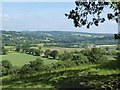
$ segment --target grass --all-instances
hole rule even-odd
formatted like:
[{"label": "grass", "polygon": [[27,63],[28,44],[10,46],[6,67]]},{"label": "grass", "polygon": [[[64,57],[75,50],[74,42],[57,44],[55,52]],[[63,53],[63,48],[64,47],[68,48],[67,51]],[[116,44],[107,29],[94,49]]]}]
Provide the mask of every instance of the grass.
[{"label": "grass", "polygon": [[44,60],[44,64],[49,64],[57,62],[57,60],[53,60],[45,58],[43,58],[39,56],[35,56],[22,53],[10,53],[12,54],[2,55],[2,60],[9,60],[13,65],[17,66],[21,66],[30,62],[31,61],[36,60],[36,58],[42,58],[40,59]]},{"label": "grass", "polygon": [[[84,50],[84,48],[70,48],[58,47],[42,47],[43,52],[44,51],[48,49],[52,50],[50,51],[55,50],[59,50],[57,51],[61,54],[65,52],[63,51],[71,52]],[[38,47],[30,47],[32,48],[39,49]]]},{"label": "grass", "polygon": [[45,51],[46,49],[55,50],[59,50],[57,51],[61,54],[65,52],[63,51],[72,52],[73,52],[77,50],[78,51],[84,50],[84,48],[70,48],[58,47],[42,47],[42,50]]},{"label": "grass", "polygon": [[[101,88],[101,86],[106,85],[106,86],[110,86],[112,85],[112,81],[117,78],[117,75],[120,74],[120,72],[118,72],[120,69],[118,66],[119,65],[117,61],[113,57],[115,56],[111,56],[107,55],[107,58],[110,60],[99,64],[86,64],[78,66],[67,68],[63,68],[55,70],[51,72],[47,72],[43,71],[43,73],[39,73],[39,72],[32,74],[34,75],[24,77],[19,80],[15,81],[13,81],[11,80],[11,76],[3,77],[3,88],[69,88],[81,88],[80,90],[82,90],[82,88],[85,88],[85,87],[91,89],[89,88],[94,88],[98,87]],[[34,60],[39,57],[41,56],[35,56],[29,55],[22,53],[10,53],[12,54],[4,55],[1,57],[4,59],[6,59],[11,61],[13,65],[16,65],[21,66],[26,63],[30,63],[28,62]],[[51,49],[49,50],[54,50],[54,49],[59,51],[59,53],[63,53],[65,50],[69,52],[71,52],[77,50],[79,51],[83,49],[84,48],[68,48],[52,47],[48,48],[46,47],[42,47],[42,50]],[[44,60],[45,65],[46,64],[49,64],[57,62],[57,60],[53,60],[40,57]],[[97,89],[100,90],[105,90],[103,89]],[[114,49],[116,48],[112,48],[110,49]]]},{"label": "grass", "polygon": [[[68,68],[60,69],[51,72],[43,73],[39,73],[35,74],[32,76],[22,78],[18,81],[11,81],[10,77],[8,78],[4,78],[3,81],[3,88],[16,88],[14,87],[21,88],[69,88],[67,87],[72,88],[88,88],[95,87],[93,88],[100,87],[103,85],[111,85],[110,82],[117,78],[118,73],[116,69],[117,68],[110,68],[115,66],[113,65],[116,63],[118,63],[114,60],[104,64],[86,64],[78,66]],[[110,64],[113,63],[115,63],[114,64]],[[101,90],[103,89],[98,89]],[[120,68],[119,69],[120,71]]]},{"label": "grass", "polygon": [[[61,54],[65,52],[63,51],[72,52],[73,52],[77,50],[78,51],[84,50],[84,48],[71,48],[57,47],[43,47],[42,44],[35,44],[41,46],[43,51],[47,50],[48,49],[52,50],[50,51],[55,50],[59,50],[57,51]],[[14,52],[12,51],[16,48],[13,46],[5,46],[6,49],[12,52],[9,53]],[[29,47],[31,48],[40,49],[37,47]]]},{"label": "grass", "polygon": [[117,60],[115,59],[116,55],[105,55],[105,58],[106,56],[108,60]]}]

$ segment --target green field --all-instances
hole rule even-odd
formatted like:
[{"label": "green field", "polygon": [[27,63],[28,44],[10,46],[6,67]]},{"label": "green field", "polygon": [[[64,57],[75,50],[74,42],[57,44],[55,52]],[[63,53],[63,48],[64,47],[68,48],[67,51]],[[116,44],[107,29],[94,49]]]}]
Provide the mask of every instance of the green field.
[{"label": "green field", "polygon": [[40,59],[44,60],[44,64],[49,64],[57,62],[57,60],[53,60],[45,58],[43,58],[39,56],[35,56],[22,53],[10,53],[12,54],[2,55],[2,60],[9,60],[13,65],[17,66],[21,66],[30,62],[31,61],[36,60],[36,58],[42,58]]},{"label": "green field", "polygon": [[[10,54],[4,55],[2,55],[2,60],[9,60],[13,65],[17,66],[21,66],[30,62],[31,61],[37,60],[35,59],[38,58],[42,58],[40,59],[44,60],[44,64],[48,64],[55,63],[58,61],[56,60],[45,58],[40,57],[42,56],[35,56],[22,53],[14,53],[16,52]],[[112,58],[115,56],[106,55],[106,57],[110,60],[115,60],[115,58]]]},{"label": "green field", "polygon": [[[84,48],[70,48],[58,47],[43,47],[41,46],[43,51],[47,50],[45,49],[50,49],[51,51],[54,50],[59,50],[57,51],[61,54],[62,53],[64,53],[64,51],[71,52],[73,52],[77,50],[78,51],[84,50]],[[16,48],[13,46],[4,46],[7,50],[12,51]],[[39,47],[35,46],[37,47],[31,47],[29,48],[34,48],[39,49]],[[36,43],[36,45],[37,45],[37,44]],[[40,46],[40,45],[39,44],[39,46]]]},{"label": "green field", "polygon": [[[54,70],[50,71],[52,72],[46,71],[38,72],[34,73],[29,76],[25,76],[24,74],[24,77],[15,81],[14,80],[12,75],[5,76],[1,79],[3,79],[3,82],[2,87],[5,88],[64,88],[69,87],[74,88],[79,87],[77,88],[86,87],[91,88],[89,87],[97,88],[95,87],[103,88],[100,86],[108,87],[113,85],[113,81],[117,79],[117,75],[120,74],[118,71],[120,70],[120,68],[118,68],[118,61],[115,60],[115,55],[104,55],[110,60],[97,64],[82,64],[78,66],[73,66],[66,68],[61,68]],[[52,63],[56,63],[58,60],[51,59],[40,57],[42,56],[35,56],[23,53],[16,53],[15,51],[11,51],[6,55],[2,55],[2,60],[9,60],[14,66],[18,66],[20,67],[25,64],[29,63],[31,61],[36,60],[36,58],[41,58],[43,61],[44,59],[44,64],[47,65]],[[69,48],[51,47],[42,47],[43,52],[44,51],[47,49],[54,50],[58,50],[58,51],[60,54],[64,52],[64,51],[71,52],[75,51],[75,50],[79,51],[84,49],[82,48]],[[115,50],[115,47],[111,47],[110,50]],[[31,47],[34,48],[39,48],[37,47]],[[5,47],[8,48],[9,50],[9,47]],[[80,90],[82,90],[81,88]]]},{"label": "green field", "polygon": [[[16,47],[12,46],[5,46],[5,48],[9,50],[8,54],[6,55],[2,55],[2,60],[9,60],[13,65],[17,66],[21,66],[25,64],[29,63],[29,61],[37,60],[35,59],[38,58],[42,58],[40,59],[44,60],[44,64],[48,64],[55,63],[58,61],[56,60],[49,59],[47,58],[43,58],[40,56],[35,56],[22,53],[17,53],[14,51],[12,50]],[[45,51],[46,49],[50,49],[51,51],[54,50],[58,50],[59,54],[61,54],[65,52],[63,51],[71,52],[84,50],[84,48],[70,48],[56,47],[42,47],[42,50]],[[104,55],[110,60],[115,60],[114,56],[108,55]],[[109,46],[110,50],[115,50],[116,46]],[[30,47],[33,48],[37,48],[38,50],[38,47]],[[104,48],[108,46],[106,46],[101,47]]]},{"label": "green field", "polygon": [[[84,48],[70,48],[58,47],[42,47],[43,52],[44,51],[48,49],[52,50],[50,51],[55,50],[59,50],[57,51],[61,54],[65,52],[63,51],[72,52],[73,52],[77,50],[78,51],[84,50]],[[38,49],[38,47],[32,47],[30,48],[34,48]]]},{"label": "green field", "polygon": [[[27,88],[64,88],[69,87],[74,88],[78,87],[79,88],[84,87],[84,84],[86,87],[90,87],[92,86],[96,88],[96,87],[107,86],[111,85],[113,83],[109,83],[111,82],[117,78],[117,74],[119,74],[117,69],[117,62],[114,60],[106,63],[100,64],[86,64],[74,67],[66,68],[59,69],[51,72],[45,73],[47,72],[33,74],[33,76],[23,78],[18,81],[11,81],[11,77],[4,77],[3,80],[3,88],[24,88],[22,87]],[[88,88],[87,90],[89,90]]]}]

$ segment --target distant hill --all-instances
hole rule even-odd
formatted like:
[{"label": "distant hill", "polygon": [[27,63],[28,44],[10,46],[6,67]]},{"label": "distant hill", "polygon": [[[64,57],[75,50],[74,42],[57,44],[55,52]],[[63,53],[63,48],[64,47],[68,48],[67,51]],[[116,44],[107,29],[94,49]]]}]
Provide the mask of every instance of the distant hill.
[{"label": "distant hill", "polygon": [[86,45],[90,44],[103,45],[107,44],[112,45],[117,44],[117,41],[114,40],[114,35],[112,34],[106,34],[90,33],[79,32],[57,31],[19,31],[21,32],[15,31],[2,31],[2,41],[3,45],[12,45],[29,44],[38,44],[42,43],[47,46],[47,45],[51,45],[55,46],[54,45],[62,47],[75,47],[73,46],[79,47],[81,45]]}]

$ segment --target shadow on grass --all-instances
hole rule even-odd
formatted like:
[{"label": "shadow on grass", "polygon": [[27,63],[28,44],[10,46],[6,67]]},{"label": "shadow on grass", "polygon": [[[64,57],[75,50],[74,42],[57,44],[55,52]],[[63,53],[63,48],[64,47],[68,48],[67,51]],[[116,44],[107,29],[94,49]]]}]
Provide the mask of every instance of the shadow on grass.
[{"label": "shadow on grass", "polygon": [[[76,77],[78,74],[78,72],[81,72],[85,70],[86,69],[82,70],[66,70],[57,72],[53,72],[49,73],[40,74],[33,76],[22,78],[18,81],[14,81],[11,79],[4,79],[3,82],[4,87],[5,86],[9,85],[9,87],[14,86],[12,87],[17,86],[23,85],[22,86],[24,85],[22,84],[31,83],[31,84],[26,85],[26,87],[31,85],[31,87],[37,84],[38,83],[39,84],[43,84],[50,85],[56,87],[56,86],[59,81],[59,79],[70,78]],[[65,77],[60,77],[62,76],[67,76]]]},{"label": "shadow on grass", "polygon": [[[101,75],[94,75],[82,76],[75,78],[68,78],[70,77],[64,78],[58,81],[55,85],[56,88],[64,88],[62,89],[66,88],[64,89],[69,88],[80,88],[89,90],[93,89],[102,90],[101,86],[103,85],[110,86],[108,85],[113,86],[108,83],[111,83],[115,78],[116,77],[118,76],[114,74],[112,75],[105,75],[107,76]],[[110,90],[112,89],[107,89]],[[115,85],[114,87],[116,87]]]},{"label": "shadow on grass", "polygon": [[97,68],[104,69],[115,70],[120,69],[120,60],[111,60],[107,62],[105,62],[95,67]]},{"label": "shadow on grass", "polygon": [[[19,79],[19,81],[16,80],[16,81],[5,79],[3,81],[3,85],[5,86],[9,85],[8,88],[14,87],[16,86],[20,86],[22,88],[32,87],[36,86],[36,89],[38,84],[38,86],[41,85],[45,88],[47,85],[55,88],[59,88],[59,90],[70,90],[71,87],[73,89],[77,88],[79,90],[87,90],[85,89],[90,90],[93,88],[99,88],[96,90],[100,90],[102,85],[106,85],[110,86],[112,85],[112,81],[116,79],[117,79],[118,74],[106,75],[99,75],[93,72],[88,72],[90,68],[85,68],[87,69],[77,70],[65,70],[57,72],[55,70],[55,72],[40,74],[36,74],[38,75],[26,77]],[[96,68],[109,69],[114,69],[118,68],[118,62],[114,60],[115,61],[110,61],[106,63],[102,63],[102,64],[97,66],[93,66],[92,68]],[[82,72],[86,72],[86,74],[79,74]],[[110,87],[109,90],[111,90]],[[113,87],[115,86],[114,84]]]},{"label": "shadow on grass", "polygon": [[[77,75],[80,70],[69,70],[68,69],[67,74],[64,72],[63,71],[61,72],[46,73],[41,75],[31,76],[33,77],[26,78],[19,80],[22,82],[16,81],[10,81],[4,82],[6,81],[2,82],[5,84],[3,85],[9,85],[9,88],[16,86],[21,86],[22,88],[33,87],[37,85],[43,85],[41,86],[45,88],[47,84],[48,85],[53,86],[55,88],[59,88],[61,90],[70,90],[70,88],[76,88],[83,89],[81,90],[87,89],[91,90],[93,88],[100,87],[100,86],[105,84],[107,85],[118,76],[116,74],[110,75],[95,75],[91,74],[87,75],[83,75],[79,76]],[[72,75],[68,75],[68,73],[70,74]],[[66,75],[66,76],[65,78],[64,75]],[[74,74],[71,73],[75,72],[74,73]]]},{"label": "shadow on grass", "polygon": [[[40,75],[36,76],[36,77],[22,80],[22,83],[15,83],[11,82],[11,84],[9,88],[12,86],[17,86],[21,85],[23,87],[21,88],[33,87],[40,84],[42,85],[43,88],[47,86],[43,86],[44,85],[50,85],[60,90],[70,90],[70,88],[72,89],[74,88],[75,90],[75,88],[79,90],[87,90],[85,89],[90,90],[94,88],[98,88],[98,89],[96,90],[100,90],[101,88],[102,85],[109,85],[109,83],[113,81],[117,76],[118,75],[114,74],[112,75],[88,75],[84,76],[68,77],[70,76],[66,77],[62,77],[58,79],[57,78],[55,79],[56,81],[50,79],[54,76],[51,77],[50,75],[45,78],[45,77],[40,79],[40,77],[39,79]],[[27,82],[25,81],[27,80]],[[97,87],[101,87],[99,88]],[[110,88],[109,90],[111,90]]]}]

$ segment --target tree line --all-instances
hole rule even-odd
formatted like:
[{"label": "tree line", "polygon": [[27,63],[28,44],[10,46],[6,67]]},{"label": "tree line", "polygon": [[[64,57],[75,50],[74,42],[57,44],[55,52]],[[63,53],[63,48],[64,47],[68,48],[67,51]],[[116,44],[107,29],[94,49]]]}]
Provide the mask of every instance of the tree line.
[{"label": "tree line", "polygon": [[69,53],[65,51],[63,54],[59,54],[57,50],[50,51],[49,49],[44,52],[46,58],[53,57],[53,59],[57,59],[58,61],[59,62],[46,66],[45,64],[44,66],[44,61],[40,58],[38,58],[34,61],[29,62],[29,64],[27,64],[23,65],[20,69],[12,70],[13,69],[14,69],[12,64],[7,60],[2,60],[2,65],[3,71],[2,69],[3,75],[7,75],[11,73],[13,74],[17,74],[16,73],[20,75],[21,74],[30,74],[36,72],[49,71],[56,70],[60,68],[65,68],[74,66],[78,66],[83,64],[92,63],[92,64],[96,63],[100,63],[106,61],[107,61],[107,59],[102,52],[103,51],[99,48],[94,48],[87,50],[83,50],[79,52],[77,51]]}]

